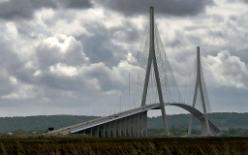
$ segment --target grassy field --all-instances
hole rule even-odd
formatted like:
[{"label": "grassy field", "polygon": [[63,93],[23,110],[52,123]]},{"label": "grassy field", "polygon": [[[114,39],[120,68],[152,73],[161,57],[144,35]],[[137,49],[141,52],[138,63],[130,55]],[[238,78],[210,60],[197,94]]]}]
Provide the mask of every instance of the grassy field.
[{"label": "grassy field", "polygon": [[0,140],[0,154],[7,155],[63,155],[67,154],[74,155],[113,155],[117,154],[126,155],[136,155],[140,154],[159,155],[180,155],[184,154],[195,155],[203,154],[224,155],[243,155],[248,154],[248,138],[158,138],[136,139],[97,139],[93,138],[73,137],[2,137]]}]

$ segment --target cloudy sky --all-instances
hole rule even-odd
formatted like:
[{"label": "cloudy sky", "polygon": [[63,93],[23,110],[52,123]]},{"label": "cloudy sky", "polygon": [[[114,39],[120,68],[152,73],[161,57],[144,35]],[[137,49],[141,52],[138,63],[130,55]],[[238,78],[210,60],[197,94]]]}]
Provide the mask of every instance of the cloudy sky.
[{"label": "cloudy sky", "polygon": [[[167,56],[170,61],[179,86],[192,85],[194,64],[196,46],[201,46],[204,72],[212,112],[248,112],[248,28],[248,0],[242,0],[117,0],[0,0],[0,116],[11,116],[57,114],[98,115],[104,115],[112,113],[138,105],[140,96],[130,97],[138,89],[130,78],[142,83],[143,76],[139,77],[134,73],[142,73],[144,70],[137,60],[137,53],[142,53],[147,31],[149,5],[155,5],[156,21]],[[170,113],[182,112],[178,109],[173,109]]]}]

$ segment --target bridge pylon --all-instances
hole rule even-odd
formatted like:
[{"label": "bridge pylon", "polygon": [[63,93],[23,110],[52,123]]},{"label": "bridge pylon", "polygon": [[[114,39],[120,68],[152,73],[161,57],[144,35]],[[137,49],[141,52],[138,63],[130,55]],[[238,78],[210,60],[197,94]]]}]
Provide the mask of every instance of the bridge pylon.
[{"label": "bridge pylon", "polygon": [[[207,107],[207,101],[208,103],[207,97],[204,92],[204,87],[205,85],[203,76],[202,71],[201,63],[200,48],[201,47],[197,46],[197,58],[196,81],[194,91],[193,102],[193,106],[195,109],[197,102],[197,98],[199,95],[202,105],[204,120],[201,125],[202,127],[202,135],[204,136],[208,136],[212,135],[211,131],[210,131],[208,118]],[[188,130],[188,135],[191,135],[192,129],[192,121],[193,117],[191,115]]]},{"label": "bridge pylon", "polygon": [[157,61],[155,47],[155,40],[154,42],[155,35],[154,16],[154,8],[152,5],[150,8],[150,32],[149,36],[150,38],[149,51],[147,64],[146,69],[145,79],[144,84],[143,91],[142,95],[141,106],[145,106],[146,102],[147,92],[151,70],[151,66],[153,65],[155,76],[156,83],[160,106],[161,111],[162,115],[163,123],[167,136],[169,133],[169,131],[167,123],[165,107],[162,90],[161,83],[160,79],[158,66]]}]

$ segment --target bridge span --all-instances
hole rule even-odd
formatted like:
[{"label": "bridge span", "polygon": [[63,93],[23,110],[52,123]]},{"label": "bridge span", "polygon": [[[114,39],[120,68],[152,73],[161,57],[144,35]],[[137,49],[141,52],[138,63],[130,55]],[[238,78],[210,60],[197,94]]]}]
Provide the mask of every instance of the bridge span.
[{"label": "bridge span", "polygon": [[[161,58],[162,64],[158,65],[158,60],[156,56],[156,51],[161,52],[159,47],[158,49],[159,36],[154,24],[154,12],[153,7],[150,7],[150,22],[149,45],[149,51],[147,59],[147,62],[144,79],[144,84],[141,101],[141,106],[137,108],[132,109],[105,117],[100,117],[96,119],[80,123],[70,126],[55,130],[48,133],[49,134],[61,134],[63,135],[80,133],[98,137],[143,137],[147,135],[147,111],[154,109],[160,109],[161,111],[163,121],[163,125],[167,134],[169,133],[167,122],[165,106],[175,106],[183,109],[189,112],[196,118],[201,122],[202,130],[202,135],[208,136],[211,135],[218,135],[221,131],[207,118],[207,107],[208,103],[206,86],[204,80],[201,67],[200,54],[200,47],[197,47],[197,67],[196,82],[193,97],[193,104],[194,105],[190,106],[181,102],[183,101],[176,101],[179,103],[169,103],[170,101],[164,99],[165,95],[166,94],[162,94],[168,89],[167,80],[163,86],[161,83],[161,79],[165,79],[170,75],[166,73],[166,77],[160,78],[159,70],[162,70],[161,66],[170,66],[168,61],[164,62]],[[158,97],[160,103],[152,104],[146,104],[148,89],[149,85],[149,81],[152,82],[151,77],[155,76],[154,77],[155,86]],[[198,96],[201,101],[200,103],[203,108],[203,113],[196,109],[196,105]],[[188,134],[191,134],[191,122],[190,124]]]},{"label": "bridge span", "polygon": [[[70,126],[55,130],[48,133],[50,135],[60,135],[75,134],[79,133],[93,136],[98,137],[145,137],[147,134],[147,110],[160,109],[161,104],[149,104],[151,105],[146,105],[136,108],[123,112],[104,117],[100,117],[92,120],[80,123]],[[180,103],[167,103],[166,106],[174,106],[182,108],[190,113],[201,122],[203,126],[205,122],[205,118],[203,114],[198,110],[188,105]],[[208,120],[211,133],[217,134],[221,131],[209,120]]]}]

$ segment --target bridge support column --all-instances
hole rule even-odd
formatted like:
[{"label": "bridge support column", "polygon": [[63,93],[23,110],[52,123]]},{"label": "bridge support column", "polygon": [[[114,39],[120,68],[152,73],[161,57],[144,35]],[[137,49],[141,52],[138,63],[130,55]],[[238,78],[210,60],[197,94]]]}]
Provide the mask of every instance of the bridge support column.
[{"label": "bridge support column", "polygon": [[116,133],[117,131],[116,136],[117,137],[121,136],[120,135],[120,130],[119,121],[117,120],[115,124],[116,126]]},{"label": "bridge support column", "polygon": [[128,136],[131,137],[132,135],[132,126],[131,117],[128,117]]},{"label": "bridge support column", "polygon": [[137,115],[135,115],[132,117],[132,121],[133,129],[132,127],[133,131],[133,137],[137,137]]},{"label": "bridge support column", "polygon": [[121,126],[120,124],[121,128],[121,137],[125,137],[124,133],[125,135],[124,130],[125,132],[125,119],[124,117],[122,121],[121,122]]},{"label": "bridge support column", "polygon": [[109,124],[109,136],[112,138],[116,137],[115,130],[115,124],[114,123],[116,122],[113,122]]},{"label": "bridge support column", "polygon": [[129,125],[128,118],[129,120],[128,116],[125,121],[125,130],[126,128],[125,133],[126,137],[129,137],[129,133],[128,135],[129,129]]},{"label": "bridge support column", "polygon": [[121,122],[120,120],[120,130],[121,132],[120,137],[124,137],[124,124],[125,118],[123,118]]},{"label": "bridge support column", "polygon": [[144,119],[145,127],[145,136],[147,136],[147,111],[145,114],[145,121]]},{"label": "bridge support column", "polygon": [[134,137],[134,129],[133,120],[133,116],[131,116],[129,120],[130,130],[130,136],[133,137]]},{"label": "bridge support column", "polygon": [[138,137],[139,137],[139,131],[140,125],[139,118],[139,114],[138,114],[134,117],[135,123],[135,136]]},{"label": "bridge support column", "polygon": [[131,137],[132,135],[132,128],[131,117],[128,117],[128,136]]},{"label": "bridge support column", "polygon": [[97,126],[96,129],[96,137],[99,137],[99,126]]},{"label": "bridge support column", "polygon": [[126,137],[128,137],[128,118],[125,118],[125,124],[124,122],[125,127],[125,131],[124,132]]},{"label": "bridge support column", "polygon": [[119,134],[119,130],[118,121],[115,121],[115,128],[116,132],[116,136],[117,138]]},{"label": "bridge support column", "polygon": [[108,138],[110,137],[109,130],[109,128],[110,124],[108,122],[105,127],[105,137]]},{"label": "bridge support column", "polygon": [[90,128],[90,136],[94,135],[93,134],[92,128]]},{"label": "bridge support column", "polygon": [[105,132],[105,125],[102,125],[101,133],[103,134],[101,134],[104,139],[106,137]]},{"label": "bridge support column", "polygon": [[140,114],[139,115],[139,121],[138,119],[139,123],[139,137],[142,137],[143,123],[143,113],[142,113]]},{"label": "bridge support column", "polygon": [[142,117],[141,118],[142,128],[141,133],[142,137],[146,137],[147,135],[146,136],[147,127],[146,122],[147,124],[147,112],[145,112],[141,115]]}]

